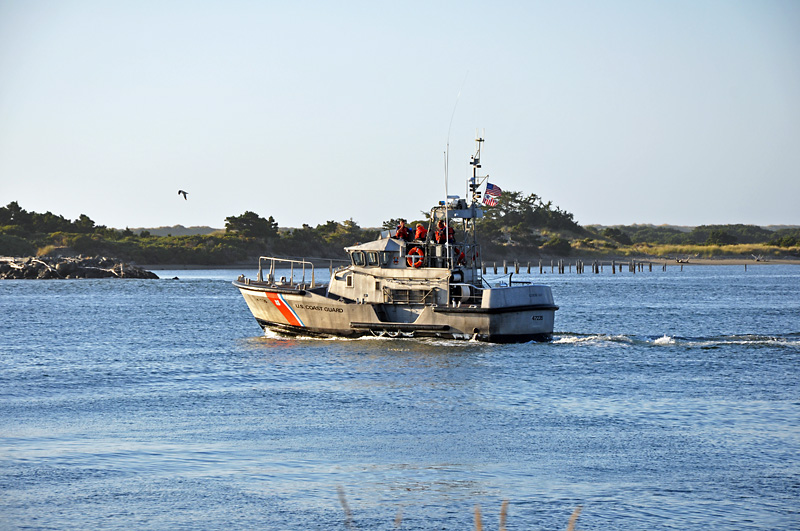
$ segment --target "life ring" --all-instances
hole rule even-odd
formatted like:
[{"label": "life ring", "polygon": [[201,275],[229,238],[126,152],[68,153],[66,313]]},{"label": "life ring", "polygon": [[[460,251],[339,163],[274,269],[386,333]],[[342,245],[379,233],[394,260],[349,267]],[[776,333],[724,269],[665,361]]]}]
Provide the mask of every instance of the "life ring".
[{"label": "life ring", "polygon": [[412,247],[408,252],[407,263],[409,267],[420,268],[423,262],[424,251],[418,247]]}]

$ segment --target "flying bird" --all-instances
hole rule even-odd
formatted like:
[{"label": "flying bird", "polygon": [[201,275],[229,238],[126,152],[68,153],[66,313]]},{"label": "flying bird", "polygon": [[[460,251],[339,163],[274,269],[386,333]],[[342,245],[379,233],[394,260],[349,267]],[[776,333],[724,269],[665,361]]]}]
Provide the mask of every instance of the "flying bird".
[{"label": "flying bird", "polygon": [[185,200],[189,200],[187,198],[187,192],[182,190],[178,190],[178,195],[182,195]]}]

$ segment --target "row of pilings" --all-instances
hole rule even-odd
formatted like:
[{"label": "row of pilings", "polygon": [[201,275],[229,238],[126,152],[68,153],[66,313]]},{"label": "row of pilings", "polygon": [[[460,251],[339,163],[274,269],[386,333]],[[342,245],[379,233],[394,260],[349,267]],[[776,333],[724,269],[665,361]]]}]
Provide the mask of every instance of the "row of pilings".
[{"label": "row of pilings", "polygon": [[[550,273],[564,274],[573,272],[573,267],[576,274],[583,274],[587,272],[586,266],[589,266],[588,272],[596,274],[603,273],[606,267],[610,268],[611,274],[622,273],[624,268],[631,273],[648,271],[652,273],[654,263],[650,261],[640,261],[636,260],[624,261],[618,261],[614,260],[607,262],[597,260],[587,263],[582,260],[577,260],[573,262],[568,262],[563,259],[549,261]],[[525,269],[529,275],[532,271],[532,264],[529,260],[525,267],[518,261],[509,262],[504,260],[501,266],[503,273],[508,274],[510,269],[516,274]],[[484,261],[483,268],[483,274],[487,274],[487,270],[492,270],[494,274],[498,274],[498,264],[494,261],[490,267]],[[539,274],[546,274],[548,267],[544,261],[538,260],[538,270]],[[667,262],[656,263],[656,266],[661,265],[662,271],[667,271]],[[678,264],[683,271],[683,263]]]}]

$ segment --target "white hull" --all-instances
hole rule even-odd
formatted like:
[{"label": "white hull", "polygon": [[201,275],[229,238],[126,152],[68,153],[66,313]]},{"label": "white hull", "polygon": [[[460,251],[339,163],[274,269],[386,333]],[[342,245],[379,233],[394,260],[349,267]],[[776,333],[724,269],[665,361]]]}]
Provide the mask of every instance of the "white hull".
[{"label": "white hull", "polygon": [[552,337],[556,307],[553,303],[550,287],[531,285],[485,289],[481,300],[489,303],[485,306],[478,304],[469,305],[456,303],[451,305],[368,303],[328,297],[325,287],[311,289],[277,288],[266,283],[237,281],[233,283],[238,287],[254,317],[262,328],[290,334],[356,337],[367,335],[397,337],[430,337],[466,339],[495,342],[547,341]]}]

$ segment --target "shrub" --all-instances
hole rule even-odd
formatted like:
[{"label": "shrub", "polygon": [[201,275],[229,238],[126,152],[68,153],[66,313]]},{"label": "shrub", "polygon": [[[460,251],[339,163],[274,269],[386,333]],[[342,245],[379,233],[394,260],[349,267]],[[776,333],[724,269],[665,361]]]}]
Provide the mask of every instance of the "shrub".
[{"label": "shrub", "polygon": [[557,236],[555,236],[543,244],[542,247],[545,250],[550,251],[556,254],[566,255],[570,253],[572,249],[570,242],[567,240]]},{"label": "shrub", "polygon": [[34,254],[36,250],[36,248],[33,244],[26,240],[17,236],[8,234],[0,234],[0,255],[5,256],[30,256]]}]

